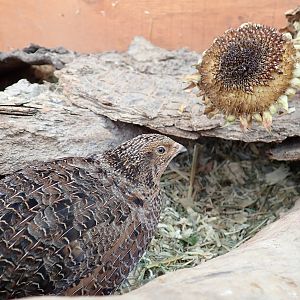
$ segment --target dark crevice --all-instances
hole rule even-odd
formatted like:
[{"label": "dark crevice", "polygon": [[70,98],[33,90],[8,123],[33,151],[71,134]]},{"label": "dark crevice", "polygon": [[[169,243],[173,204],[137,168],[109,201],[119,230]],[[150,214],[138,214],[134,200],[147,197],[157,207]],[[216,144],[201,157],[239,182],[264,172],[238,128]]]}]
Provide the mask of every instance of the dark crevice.
[{"label": "dark crevice", "polygon": [[17,82],[21,79],[27,79],[31,83],[37,83],[41,84],[45,81],[52,82],[57,82],[58,80],[54,75],[55,67],[51,64],[47,63],[43,64],[30,64],[23,61],[14,57],[10,57],[0,62],[0,90],[2,91],[9,86]]}]

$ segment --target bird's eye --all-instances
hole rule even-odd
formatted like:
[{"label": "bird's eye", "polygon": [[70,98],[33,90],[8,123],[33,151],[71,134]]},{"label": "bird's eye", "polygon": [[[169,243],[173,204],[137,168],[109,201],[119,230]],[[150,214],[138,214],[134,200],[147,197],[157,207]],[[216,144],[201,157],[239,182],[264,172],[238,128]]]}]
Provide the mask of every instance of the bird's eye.
[{"label": "bird's eye", "polygon": [[161,146],[157,147],[157,153],[160,155],[164,154],[166,152],[166,148],[164,146]]}]

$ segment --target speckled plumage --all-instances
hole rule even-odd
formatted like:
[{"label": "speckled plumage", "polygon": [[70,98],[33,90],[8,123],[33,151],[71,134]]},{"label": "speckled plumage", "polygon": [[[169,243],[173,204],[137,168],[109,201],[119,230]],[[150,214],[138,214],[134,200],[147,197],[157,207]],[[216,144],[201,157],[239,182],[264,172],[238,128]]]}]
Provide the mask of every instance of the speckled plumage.
[{"label": "speckled plumage", "polygon": [[52,294],[59,295],[100,295],[111,294],[122,282],[140,259],[152,238],[158,222],[161,205],[159,194],[159,179],[171,159],[181,150],[182,146],[161,135],[142,135],[123,144],[113,150],[87,158],[66,158],[31,166],[3,179],[0,183],[0,299],[8,299],[36,295]]}]

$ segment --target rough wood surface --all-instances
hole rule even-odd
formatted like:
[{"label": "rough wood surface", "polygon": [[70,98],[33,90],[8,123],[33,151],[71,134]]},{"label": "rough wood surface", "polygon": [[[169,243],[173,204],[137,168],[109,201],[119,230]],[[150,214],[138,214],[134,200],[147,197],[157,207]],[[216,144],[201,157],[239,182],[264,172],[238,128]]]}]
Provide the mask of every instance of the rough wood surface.
[{"label": "rough wood surface", "polygon": [[4,74],[11,70],[15,69],[17,65],[24,64],[38,65],[47,64],[52,64],[56,69],[60,69],[64,67],[66,63],[71,62],[75,58],[76,54],[61,47],[51,49],[32,44],[22,50],[17,50],[10,52],[0,52],[0,74]]},{"label": "rough wood surface", "polygon": [[24,79],[0,92],[0,175],[6,174],[22,167],[33,160],[45,160],[70,155],[81,155],[105,149],[141,132],[139,128],[128,124],[136,124],[156,130],[162,133],[189,139],[196,139],[202,136],[220,137],[226,139],[237,139],[249,142],[262,141],[266,142],[281,141],[290,136],[300,136],[300,102],[297,98],[290,104],[297,108],[293,114],[275,117],[272,133],[269,133],[256,125],[247,134],[240,131],[239,125],[222,127],[223,121],[222,116],[209,120],[203,114],[203,106],[194,93],[184,91],[183,76],[194,71],[191,65],[197,61],[199,54],[186,50],[168,51],[154,46],[142,38],[136,38],[127,53],[112,52],[89,55],[77,55],[61,49],[52,50],[33,46],[24,50],[1,55],[0,73],[5,74],[3,70],[24,63],[28,65],[51,64],[61,71],[55,72],[59,83],[31,84]]},{"label": "rough wood surface", "polygon": [[[229,253],[204,263],[196,267],[177,271],[160,277],[140,288],[128,294],[118,296],[95,298],[101,300],[107,299],[116,300],[146,300],[166,299],[175,300],[179,299],[224,300],[228,299],[233,300],[247,299],[256,300],[289,300],[300,299],[300,229],[300,206],[299,200],[297,207],[282,218],[266,227],[253,238],[238,248]],[[33,299],[54,300],[66,300],[72,298],[48,297]],[[87,300],[87,297],[79,297],[78,300]]]},{"label": "rough wood surface", "polygon": [[300,161],[300,138],[292,138],[294,139],[287,140],[280,144],[274,147],[270,150],[270,158],[276,160],[293,161],[297,160]]},{"label": "rough wood surface", "polygon": [[85,155],[102,151],[134,136],[138,134],[139,130],[132,126],[127,126],[119,125],[104,117],[85,109],[79,108],[71,104],[63,95],[56,91],[51,91],[52,84],[47,84],[42,85],[34,84],[29,84],[26,80],[22,80],[0,94],[0,174],[3,175],[24,167],[24,165],[34,160],[44,161],[60,157],[76,155],[78,156]]},{"label": "rough wood surface", "polygon": [[182,49],[175,51],[169,51],[154,46],[142,38],[136,38],[127,52],[123,53],[114,52],[91,55],[81,55],[57,73],[59,84],[65,94],[73,104],[92,111],[98,114],[106,116],[113,120],[142,125],[166,134],[192,139],[196,139],[202,136],[207,136],[251,142],[261,141],[266,142],[281,141],[290,136],[300,136],[300,102],[298,98],[290,102],[290,106],[294,106],[296,110],[292,113],[274,117],[274,121],[271,133],[256,124],[246,133],[242,132],[238,124],[230,126],[223,127],[224,122],[221,116],[209,120],[203,113],[204,107],[200,99],[195,96],[196,92],[187,92],[183,90],[184,86],[182,80],[184,76],[193,72],[192,65],[196,63],[199,57],[197,53]]}]

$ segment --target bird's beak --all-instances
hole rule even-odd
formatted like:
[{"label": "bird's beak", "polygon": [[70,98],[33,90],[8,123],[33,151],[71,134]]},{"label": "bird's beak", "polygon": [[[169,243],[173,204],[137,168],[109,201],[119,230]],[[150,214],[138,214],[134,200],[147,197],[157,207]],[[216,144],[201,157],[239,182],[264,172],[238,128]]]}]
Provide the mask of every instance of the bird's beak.
[{"label": "bird's beak", "polygon": [[177,143],[178,147],[177,154],[183,153],[187,151],[186,147],[185,147],[182,145],[178,143],[178,145]]}]

